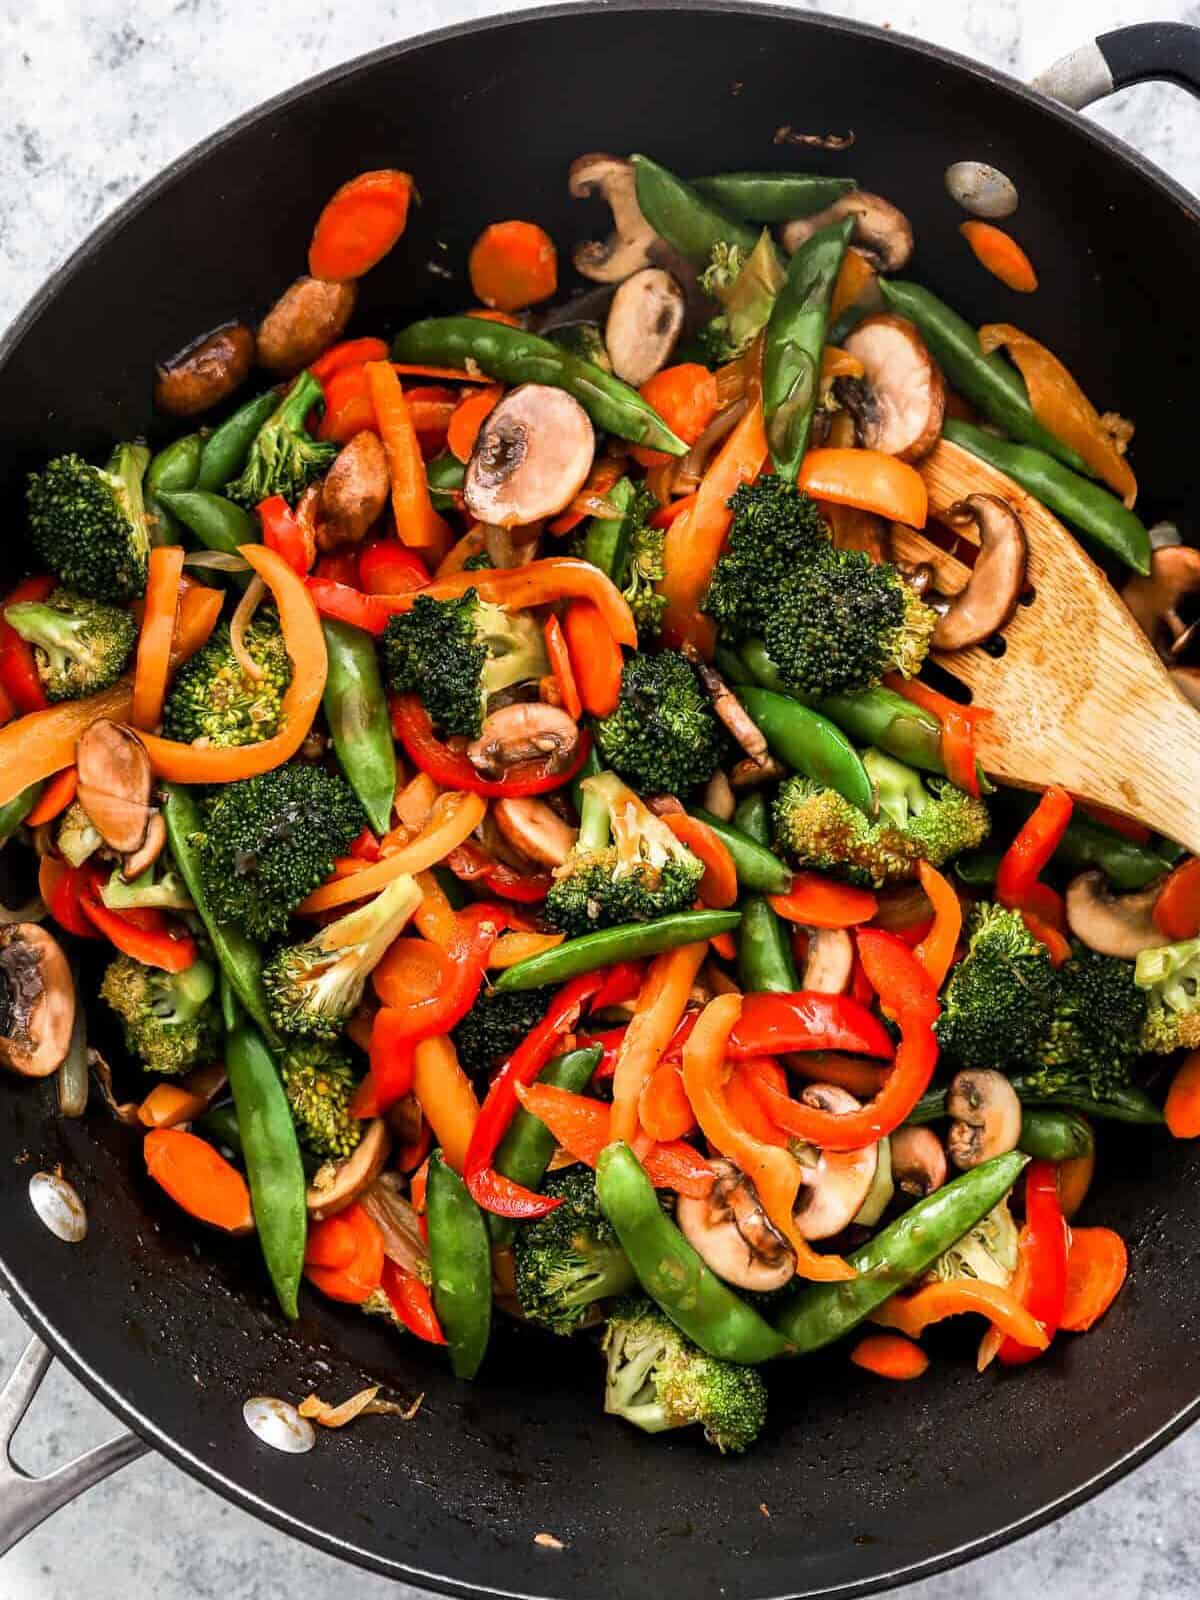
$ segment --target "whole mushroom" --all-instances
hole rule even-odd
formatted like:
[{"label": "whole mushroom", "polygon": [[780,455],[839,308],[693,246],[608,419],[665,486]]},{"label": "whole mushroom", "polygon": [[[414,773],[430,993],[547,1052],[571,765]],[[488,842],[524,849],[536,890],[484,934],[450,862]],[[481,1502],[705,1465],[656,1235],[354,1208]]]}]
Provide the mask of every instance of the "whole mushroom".
[{"label": "whole mushroom", "polygon": [[76,1000],[73,979],[64,953],[54,937],[34,923],[13,923],[0,930],[0,1062],[22,1076],[43,1077],[55,1071],[66,1056],[74,1021]]},{"label": "whole mushroom", "polygon": [[951,1120],[946,1146],[950,1158],[959,1169],[968,1169],[1014,1149],[1020,1137],[1022,1117],[1020,1101],[1010,1081],[1002,1074],[992,1069],[977,1068],[958,1072],[947,1090],[946,1111]]},{"label": "whole mushroom", "polygon": [[1143,950],[1157,947],[1167,942],[1153,918],[1153,910],[1162,886],[1160,878],[1141,889],[1123,894],[1113,893],[1103,872],[1093,869],[1077,875],[1068,886],[1066,897],[1066,916],[1071,931],[1085,946],[1100,954],[1133,961]]},{"label": "whole mushroom", "polygon": [[852,243],[878,272],[891,273],[900,270],[911,257],[913,246],[912,229],[907,217],[885,198],[867,191],[857,190],[842,197],[825,210],[808,217],[796,219],[784,225],[780,235],[785,248],[791,255],[812,235],[832,223],[848,216],[855,218]]},{"label": "whole mushroom", "polygon": [[[838,1152],[808,1147],[800,1159],[803,1178],[794,1213],[798,1229],[804,1238],[814,1240],[830,1238],[849,1225],[862,1207],[872,1186],[878,1162],[878,1144],[871,1144],[852,1151]],[[858,1110],[861,1102],[838,1085],[808,1084],[800,1096],[801,1103],[839,1116]]]},{"label": "whole mushroom", "polygon": [[890,1136],[892,1171],[895,1183],[904,1193],[920,1198],[935,1191],[946,1182],[948,1171],[945,1151],[938,1136],[929,1127],[905,1125]]},{"label": "whole mushroom", "polygon": [[1196,624],[1200,619],[1200,550],[1180,544],[1166,544],[1153,549],[1151,557],[1151,569],[1148,576],[1135,575],[1126,582],[1121,591],[1124,601],[1164,662],[1177,665],[1196,636]]}]

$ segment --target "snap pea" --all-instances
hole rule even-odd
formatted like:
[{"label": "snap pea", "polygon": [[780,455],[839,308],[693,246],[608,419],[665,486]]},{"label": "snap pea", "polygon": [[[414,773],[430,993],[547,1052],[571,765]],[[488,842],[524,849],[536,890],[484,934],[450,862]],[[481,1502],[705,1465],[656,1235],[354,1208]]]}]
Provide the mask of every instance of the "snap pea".
[{"label": "snap pea", "polygon": [[784,283],[775,300],[765,331],[762,382],[764,421],[772,459],[780,476],[795,481],[808,443],[818,395],[822,354],[826,340],[832,295],[854,225],[854,218],[844,218],[816,232],[792,255]]},{"label": "snap pea", "polygon": [[[518,1109],[497,1149],[493,1165],[496,1171],[529,1189],[536,1190],[545,1174],[556,1145],[554,1137],[542,1122],[524,1109]],[[599,1045],[565,1053],[552,1059],[540,1072],[537,1081],[580,1094],[587,1086],[604,1053]],[[516,1232],[515,1222],[494,1213],[487,1213],[487,1223],[493,1244],[510,1244]]]},{"label": "snap pea", "polygon": [[259,1242],[281,1308],[289,1319],[297,1316],[297,1293],[303,1265],[307,1226],[306,1183],[296,1133],[284,1087],[271,1052],[259,1032],[244,1024],[226,1039],[225,1062],[233,1097]]},{"label": "snap pea", "polygon": [[387,703],[373,638],[362,630],[340,621],[321,619],[329,662],[322,704],[336,754],[342,771],[362,806],[372,830],[380,836],[389,829],[396,785],[395,751]]},{"label": "snap pea", "polygon": [[546,339],[519,329],[467,315],[420,320],[400,332],[392,343],[392,358],[401,362],[464,368],[472,364],[490,376],[515,385],[528,382],[563,388],[573,395],[598,427],[628,441],[683,456],[688,448],[634,389],[590,363],[573,356]]},{"label": "snap pea", "polygon": [[[244,1164],[244,1151],[235,1107],[231,1102],[208,1109],[195,1123],[196,1130],[210,1140],[227,1148]],[[301,1149],[301,1162],[306,1178],[311,1180],[322,1164],[321,1159]]]},{"label": "snap pea", "polygon": [[869,816],[874,808],[873,788],[858,752],[834,723],[801,702],[763,689],[743,687],[740,697],[747,711],[764,736],[773,754],[794,770],[835,791]]},{"label": "snap pea", "polygon": [[749,837],[759,842],[768,842],[771,836],[769,807],[762,791],[756,789],[747,794],[737,805],[733,817],[733,825]]},{"label": "snap pea", "polygon": [[465,465],[447,450],[429,461],[425,470],[431,501],[437,511],[455,510],[458,503],[449,491],[462,489],[465,478]]},{"label": "snap pea", "polygon": [[209,435],[205,442],[194,486],[198,491],[220,491],[243,470],[253,439],[278,406],[279,393],[270,390],[247,401]]},{"label": "snap pea", "polygon": [[[1111,1096],[1101,1100],[1072,1089],[1050,1095],[1043,1094],[1020,1076],[1009,1079],[1023,1106],[1039,1107],[1050,1106],[1064,1107],[1092,1118],[1144,1125],[1162,1124],[1163,1114],[1144,1091],[1134,1086],[1116,1090]],[[906,1120],[908,1124],[921,1125],[946,1118],[946,1087],[929,1089],[917,1102]]]},{"label": "snap pea", "polygon": [[13,835],[31,811],[42,792],[44,785],[43,780],[38,780],[18,793],[0,808],[0,845]]},{"label": "snap pea", "polygon": [[156,545],[177,545],[183,541],[183,525],[158,497],[162,491],[185,491],[195,486],[205,437],[198,431],[174,441],[156,454],[149,464],[143,486],[145,508],[155,519],[152,543]]},{"label": "snap pea", "polygon": [[727,213],[749,222],[772,224],[810,216],[825,209],[857,187],[854,179],[791,172],[738,171],[694,179],[692,187]]},{"label": "snap pea", "polygon": [[591,517],[584,532],[583,556],[619,586],[623,586],[635,522],[631,513],[636,497],[635,486],[629,478],[623,476],[604,496],[621,514],[616,517]]},{"label": "snap pea", "polygon": [[1139,574],[1149,575],[1151,551],[1149,533],[1140,519],[1106,488],[1075,472],[1045,452],[1029,445],[1013,443],[966,422],[947,418],[942,435],[1015,480],[1049,508]]},{"label": "snap pea", "polygon": [[430,1157],[426,1195],[426,1213],[434,1305],[447,1343],[454,1375],[461,1379],[474,1378],[481,1364],[489,1341],[492,1309],[492,1267],[489,1237],[483,1214],[458,1174],[446,1164],[439,1149]]},{"label": "snap pea", "polygon": [[1164,853],[1160,847],[1139,844],[1114,830],[1081,814],[1077,808],[1066,831],[1055,852],[1054,863],[1073,874],[1093,866],[1100,868],[1116,889],[1130,891],[1144,887],[1171,868],[1175,858]]},{"label": "snap pea", "polygon": [[[750,893],[741,900],[742,921],[738,931],[738,970],[741,986],[745,992],[793,993],[800,987],[792,952],[789,932],[762,893]],[[735,833],[778,866],[782,864],[766,849],[770,838],[770,824],[765,800],[759,793],[744,800],[735,813],[735,820],[744,830],[727,828],[726,833]],[[791,875],[785,867],[785,888],[790,885]]]},{"label": "snap pea", "polygon": [[654,1189],[629,1145],[617,1141],[601,1152],[596,1165],[596,1190],[599,1204],[612,1226],[642,1288],[693,1343],[712,1356],[745,1364],[756,1364],[788,1352],[787,1341],[713,1273],[660,1206]]},{"label": "snap pea", "polygon": [[1022,1124],[1018,1148],[1033,1158],[1059,1163],[1091,1154],[1096,1144],[1089,1123],[1075,1111],[1045,1107],[1024,1107],[1022,1115]]},{"label": "snap pea", "polygon": [[1081,457],[1038,422],[1033,413],[1025,383],[1018,369],[999,352],[983,353],[975,327],[923,286],[908,281],[880,279],[880,287],[886,306],[915,323],[946,378],[977,410],[1015,439],[1039,447],[1078,472],[1089,470]]},{"label": "snap pea", "polygon": [[260,534],[258,522],[249,512],[217,493],[194,489],[185,491],[162,491],[157,498],[206,548],[235,555],[243,543],[259,542]]},{"label": "snap pea", "polygon": [[495,992],[516,992],[562,982],[622,961],[640,959],[669,951],[685,944],[709,939],[737,928],[740,918],[737,911],[705,911],[680,912],[641,923],[621,924],[577,937],[518,963],[504,971],[493,986]]},{"label": "snap pea", "polygon": [[733,861],[739,885],[744,889],[766,893],[785,893],[791,884],[791,873],[784,863],[770,851],[765,840],[761,841],[731,823],[724,822],[702,808],[692,808],[692,815],[705,822],[725,845]]},{"label": "snap pea", "polygon": [[631,157],[634,166],[638,206],[649,225],[684,256],[700,268],[709,265],[715,246],[721,243],[741,246],[749,255],[757,242],[758,230],[729,215],[704,194],[646,156],[636,154]]},{"label": "snap pea", "polygon": [[851,1280],[809,1284],[789,1298],[774,1317],[775,1326],[797,1354],[816,1350],[843,1336],[894,1294],[927,1270],[934,1260],[978,1223],[1011,1189],[1029,1157],[1014,1151],[982,1163],[922,1200],[845,1258],[859,1275]]}]

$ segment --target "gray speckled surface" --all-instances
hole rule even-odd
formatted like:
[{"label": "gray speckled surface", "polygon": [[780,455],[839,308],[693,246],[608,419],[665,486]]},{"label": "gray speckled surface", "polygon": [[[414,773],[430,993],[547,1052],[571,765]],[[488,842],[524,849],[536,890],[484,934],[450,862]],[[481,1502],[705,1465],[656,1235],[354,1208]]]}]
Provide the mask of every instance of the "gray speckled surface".
[{"label": "gray speckled surface", "polygon": [[[0,326],[7,322],[50,271],[102,217],[170,159],[244,109],[318,70],[389,41],[444,23],[506,8],[500,0],[380,0],[357,6],[305,0],[0,0]],[[125,1600],[132,1591],[163,1600],[322,1600],[334,1589],[347,1600],[370,1600],[416,1592],[349,1569],[265,1528],[159,1460],[147,1457],[63,1511],[0,1562],[1,1600]],[[970,1592],[982,1600],[1007,1600],[1016,1593],[1076,1600],[1107,1596],[1144,1600],[1200,1596],[1191,1485],[1200,1469],[1200,1433],[1184,1437],[1110,1492],[1032,1537],[961,1570],[903,1589],[904,1600],[945,1600]],[[1048,6],[1042,0],[844,0],[814,6],[924,36],[1027,77],[1097,32],[1134,20],[1200,20],[1200,8],[1171,0],[1095,0]],[[1200,190],[1200,108],[1180,89],[1143,85],[1093,113],[1193,190]],[[19,1457],[38,1471],[58,1463],[113,1431],[103,1411],[71,1378],[54,1370],[26,1425]],[[26,1336],[17,1315],[0,1301],[0,1374],[9,1372]]]}]

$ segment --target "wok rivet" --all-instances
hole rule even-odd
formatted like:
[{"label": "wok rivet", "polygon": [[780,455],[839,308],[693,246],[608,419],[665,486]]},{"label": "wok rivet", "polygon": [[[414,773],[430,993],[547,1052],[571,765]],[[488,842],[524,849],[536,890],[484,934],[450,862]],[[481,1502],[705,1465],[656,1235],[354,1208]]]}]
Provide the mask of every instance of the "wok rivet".
[{"label": "wok rivet", "polygon": [[1000,170],[986,163],[975,161],[960,161],[949,166],[945,173],[945,185],[950,196],[962,207],[976,216],[991,219],[1003,218],[1011,215],[1018,207],[1018,192],[1011,180]]},{"label": "wok rivet", "polygon": [[245,1401],[243,1408],[244,1422],[260,1441],[275,1449],[286,1453],[301,1454],[313,1449],[316,1437],[315,1429],[309,1421],[301,1416],[293,1405],[276,1397],[256,1396]]},{"label": "wok rivet", "polygon": [[29,1195],[32,1206],[41,1221],[58,1239],[70,1243],[79,1243],[85,1239],[88,1229],[87,1212],[81,1197],[72,1185],[56,1173],[39,1171],[30,1178]]}]

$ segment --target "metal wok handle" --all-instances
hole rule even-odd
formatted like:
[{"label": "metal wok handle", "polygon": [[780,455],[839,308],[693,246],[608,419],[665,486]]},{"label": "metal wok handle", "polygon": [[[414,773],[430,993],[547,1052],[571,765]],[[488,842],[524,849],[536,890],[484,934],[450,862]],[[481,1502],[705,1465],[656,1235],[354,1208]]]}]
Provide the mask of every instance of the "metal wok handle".
[{"label": "metal wok handle", "polygon": [[1200,96],[1200,28],[1182,23],[1141,23],[1114,30],[1073,51],[1033,79],[1033,88],[1077,111],[1131,84],[1152,80],[1170,81]]},{"label": "metal wok handle", "polygon": [[12,1441],[53,1359],[49,1348],[35,1335],[26,1347],[0,1393],[0,1556],[5,1553],[55,1511],[113,1472],[148,1451],[147,1443],[128,1432],[90,1451],[43,1477],[31,1476],[13,1462],[11,1454]]}]

